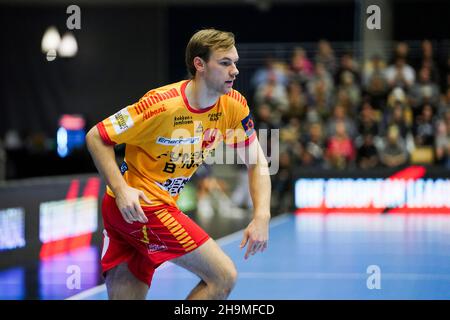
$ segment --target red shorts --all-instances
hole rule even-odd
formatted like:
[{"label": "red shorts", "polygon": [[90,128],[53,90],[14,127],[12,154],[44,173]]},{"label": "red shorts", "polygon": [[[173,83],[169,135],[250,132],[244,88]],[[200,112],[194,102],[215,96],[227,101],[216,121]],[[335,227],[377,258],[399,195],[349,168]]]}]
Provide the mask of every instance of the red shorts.
[{"label": "red shorts", "polygon": [[191,252],[209,239],[208,234],[180,210],[176,207],[167,205],[161,205],[153,207],[142,207],[148,219],[147,223],[134,222],[130,224],[124,220],[117,206],[114,198],[105,193],[102,206],[102,212],[104,227],[103,245],[101,261],[103,275],[107,271],[126,261],[130,272],[139,279],[150,286],[155,269],[164,262]]}]

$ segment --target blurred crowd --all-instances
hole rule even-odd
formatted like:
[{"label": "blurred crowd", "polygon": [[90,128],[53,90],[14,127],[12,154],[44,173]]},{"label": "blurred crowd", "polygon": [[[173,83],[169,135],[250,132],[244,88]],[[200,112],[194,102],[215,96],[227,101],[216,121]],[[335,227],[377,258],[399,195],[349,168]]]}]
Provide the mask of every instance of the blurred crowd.
[{"label": "blurred crowd", "polygon": [[280,129],[280,170],[274,181],[274,192],[282,194],[291,182],[290,177],[294,168],[352,169],[357,168],[397,167],[415,163],[440,166],[450,170],[450,56],[448,52],[445,57],[436,55],[432,41],[426,40],[421,42],[420,50],[413,55],[407,43],[401,41],[395,45],[389,58],[384,59],[379,55],[374,55],[367,61],[358,61],[350,50],[337,57],[329,41],[320,40],[314,52],[308,52],[301,47],[295,47],[289,61],[281,61],[268,56],[264,66],[256,71],[252,79],[254,113],[257,129]]}]

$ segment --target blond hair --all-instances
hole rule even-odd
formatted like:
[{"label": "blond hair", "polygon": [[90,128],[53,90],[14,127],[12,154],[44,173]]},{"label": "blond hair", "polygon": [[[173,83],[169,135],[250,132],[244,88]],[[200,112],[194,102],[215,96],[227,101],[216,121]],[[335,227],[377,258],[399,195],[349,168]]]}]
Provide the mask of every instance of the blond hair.
[{"label": "blond hair", "polygon": [[219,49],[225,50],[229,50],[235,45],[235,41],[234,34],[230,32],[227,32],[214,29],[204,29],[197,32],[192,36],[186,48],[185,60],[188,72],[192,77],[195,76],[196,70],[193,60],[197,56],[201,58],[206,62],[208,62],[212,51]]}]

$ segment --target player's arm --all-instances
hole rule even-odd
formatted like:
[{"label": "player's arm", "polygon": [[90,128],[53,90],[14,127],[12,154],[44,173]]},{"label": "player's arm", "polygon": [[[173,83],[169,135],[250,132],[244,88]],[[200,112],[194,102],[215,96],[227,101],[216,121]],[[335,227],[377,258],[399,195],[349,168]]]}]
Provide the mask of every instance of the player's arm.
[{"label": "player's arm", "polygon": [[144,223],[148,221],[139,203],[139,198],[143,198],[146,202],[150,203],[150,202],[142,191],[133,188],[127,185],[116,163],[115,157],[114,146],[105,144],[100,135],[97,128],[95,126],[86,134],[86,141],[87,147],[99,172],[113,192],[116,198],[116,203],[124,219],[129,223],[133,223],[133,221],[138,221]]},{"label": "player's arm", "polygon": [[247,250],[245,254],[245,259],[259,251],[263,252],[267,247],[269,235],[269,223],[271,215],[270,210],[271,186],[271,182],[269,172],[268,163],[261,147],[256,138],[250,145],[245,148],[237,148],[238,154],[247,166],[248,170],[249,187],[253,205],[253,219],[245,230],[243,239],[241,243],[241,248],[248,244]]}]

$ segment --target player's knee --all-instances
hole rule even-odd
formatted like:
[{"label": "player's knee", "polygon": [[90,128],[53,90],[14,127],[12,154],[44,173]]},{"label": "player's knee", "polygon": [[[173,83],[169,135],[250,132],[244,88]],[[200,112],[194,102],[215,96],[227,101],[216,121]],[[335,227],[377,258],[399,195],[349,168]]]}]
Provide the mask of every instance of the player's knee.
[{"label": "player's knee", "polygon": [[229,293],[234,287],[237,280],[238,274],[237,270],[233,262],[229,261],[231,262],[227,263],[224,269],[220,278],[220,282],[219,284],[221,288],[225,293]]}]

